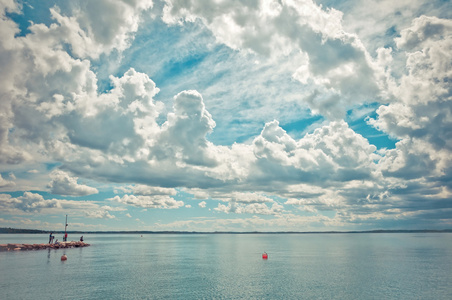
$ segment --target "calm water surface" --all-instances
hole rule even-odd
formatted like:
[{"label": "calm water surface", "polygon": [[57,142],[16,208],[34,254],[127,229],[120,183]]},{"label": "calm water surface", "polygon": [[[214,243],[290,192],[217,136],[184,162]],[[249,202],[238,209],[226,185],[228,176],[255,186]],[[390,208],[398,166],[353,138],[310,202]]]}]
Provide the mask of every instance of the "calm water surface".
[{"label": "calm water surface", "polygon": [[[363,234],[150,234],[141,236],[130,234],[119,235],[105,234],[84,235],[85,240],[92,246],[83,248],[11,252],[0,252],[0,299],[452,299],[452,233],[415,233]],[[0,234],[0,243],[44,243],[48,241],[48,235],[22,235]],[[270,258],[264,261],[261,256],[265,250]],[[65,253],[69,260],[62,262],[59,258]],[[69,236],[69,240],[78,240],[79,236]]]}]

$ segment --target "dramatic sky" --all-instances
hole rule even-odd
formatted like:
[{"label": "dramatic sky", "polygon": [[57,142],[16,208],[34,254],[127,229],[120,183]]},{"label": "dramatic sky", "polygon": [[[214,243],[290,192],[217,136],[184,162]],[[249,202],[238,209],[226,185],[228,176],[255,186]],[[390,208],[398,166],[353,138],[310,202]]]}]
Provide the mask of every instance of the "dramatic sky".
[{"label": "dramatic sky", "polygon": [[300,231],[394,229],[435,229],[452,228],[452,3],[447,0],[143,0],[32,0],[26,1],[0,0],[0,227],[64,230],[65,214],[69,217],[69,230]]}]

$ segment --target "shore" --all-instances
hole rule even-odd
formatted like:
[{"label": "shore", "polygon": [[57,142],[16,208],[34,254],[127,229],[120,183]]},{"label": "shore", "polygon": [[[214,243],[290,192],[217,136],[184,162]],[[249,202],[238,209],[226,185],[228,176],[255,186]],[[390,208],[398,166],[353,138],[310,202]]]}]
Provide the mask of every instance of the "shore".
[{"label": "shore", "polygon": [[31,250],[54,249],[67,248],[74,248],[90,246],[91,245],[80,241],[72,241],[70,242],[61,242],[54,244],[43,243],[41,244],[6,244],[0,244],[0,251],[10,251]]}]

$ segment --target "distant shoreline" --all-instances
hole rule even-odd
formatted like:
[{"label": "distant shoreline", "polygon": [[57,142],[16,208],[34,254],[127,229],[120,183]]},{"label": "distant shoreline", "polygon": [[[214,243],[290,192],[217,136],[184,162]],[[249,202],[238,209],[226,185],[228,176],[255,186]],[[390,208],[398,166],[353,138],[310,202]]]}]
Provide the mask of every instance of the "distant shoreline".
[{"label": "distant shoreline", "polygon": [[[422,230],[378,230],[356,231],[278,231],[272,232],[262,231],[249,231],[245,232],[233,231],[213,231],[208,232],[198,231],[67,231],[68,234],[347,234],[354,233],[352,234],[371,233],[451,233],[452,229],[434,230],[429,230],[426,229]],[[57,233],[64,233],[64,231],[40,230],[30,229],[2,228],[0,228],[0,234],[46,234],[50,232]]]}]

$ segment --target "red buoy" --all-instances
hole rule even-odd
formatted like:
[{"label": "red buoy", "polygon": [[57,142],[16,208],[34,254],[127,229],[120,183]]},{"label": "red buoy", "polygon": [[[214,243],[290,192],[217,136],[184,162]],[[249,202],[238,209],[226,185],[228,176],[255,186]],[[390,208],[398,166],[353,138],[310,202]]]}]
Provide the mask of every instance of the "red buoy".
[{"label": "red buoy", "polygon": [[268,254],[264,252],[262,255],[263,260],[264,259],[268,259]]},{"label": "red buoy", "polygon": [[62,262],[63,261],[67,260],[67,256],[66,255],[62,255],[61,258]]}]

